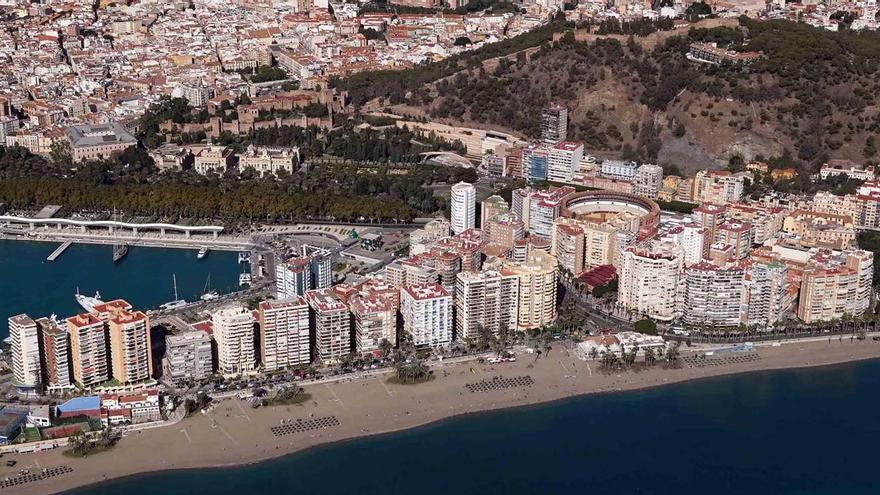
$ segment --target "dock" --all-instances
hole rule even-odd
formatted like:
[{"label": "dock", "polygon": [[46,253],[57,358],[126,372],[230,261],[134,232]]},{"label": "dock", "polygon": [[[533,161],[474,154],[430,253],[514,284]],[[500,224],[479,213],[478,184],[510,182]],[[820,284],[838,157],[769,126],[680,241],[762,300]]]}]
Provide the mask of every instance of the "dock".
[{"label": "dock", "polygon": [[63,243],[47,257],[47,261],[55,261],[74,241],[68,240]]}]

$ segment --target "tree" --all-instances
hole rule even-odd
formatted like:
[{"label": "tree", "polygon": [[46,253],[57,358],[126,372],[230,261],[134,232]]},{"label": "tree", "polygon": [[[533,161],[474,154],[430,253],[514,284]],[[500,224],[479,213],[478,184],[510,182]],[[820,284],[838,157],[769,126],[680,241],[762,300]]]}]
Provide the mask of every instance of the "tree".
[{"label": "tree", "polygon": [[634,328],[638,332],[643,333],[651,335],[656,335],[657,331],[657,327],[655,322],[650,319],[644,319],[637,321],[633,324]]},{"label": "tree", "polygon": [[393,348],[393,346],[389,340],[383,338],[380,342],[379,347],[383,358],[388,358]]},{"label": "tree", "polygon": [[68,141],[63,139],[59,139],[52,142],[50,149],[50,157],[53,163],[58,166],[70,167],[73,163],[72,150]]},{"label": "tree", "polygon": [[467,45],[472,44],[472,42],[468,37],[464,36],[461,36],[456,38],[454,42],[454,46],[463,46]]},{"label": "tree", "polygon": [[677,365],[680,354],[680,342],[675,341],[669,347],[666,352],[667,364],[673,367]]},{"label": "tree", "polygon": [[654,364],[656,358],[655,355],[654,349],[649,347],[645,349],[644,353],[645,361],[646,365],[651,366]]}]

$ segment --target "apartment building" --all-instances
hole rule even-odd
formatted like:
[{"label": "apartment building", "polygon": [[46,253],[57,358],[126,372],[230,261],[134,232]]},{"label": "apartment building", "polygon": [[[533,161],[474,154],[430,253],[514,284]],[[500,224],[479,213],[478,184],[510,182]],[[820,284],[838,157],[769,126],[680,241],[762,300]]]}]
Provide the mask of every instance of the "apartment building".
[{"label": "apartment building", "polygon": [[153,375],[152,353],[150,338],[150,320],[143,312],[138,311],[132,312],[125,310],[114,313],[106,324],[108,328],[111,354],[111,369],[113,378],[123,385],[141,382],[151,379]]},{"label": "apartment building", "polygon": [[728,220],[722,223],[716,230],[715,243],[732,246],[733,250],[734,260],[739,261],[745,260],[749,255],[752,245],[752,235],[753,233],[751,223]]},{"label": "apartment building", "polygon": [[671,321],[680,315],[678,303],[683,257],[682,249],[670,241],[650,241],[645,244],[629,248],[622,256],[619,280],[618,300],[625,308],[638,314],[662,321]]},{"label": "apartment building", "polygon": [[480,219],[481,217],[480,227],[484,236],[489,234],[491,227],[490,221],[496,218],[509,213],[510,209],[509,204],[500,196],[494,195],[489,197],[481,203],[481,208]]},{"label": "apartment building", "polygon": [[310,362],[310,342],[309,307],[303,297],[292,298],[261,302],[258,307],[258,315],[260,350],[260,359],[264,371],[272,371],[300,366],[307,366]]},{"label": "apartment building", "polygon": [[84,313],[65,319],[66,323],[70,347],[70,362],[74,381],[82,387],[86,388],[101,384],[110,378],[107,340],[104,322],[94,314]]},{"label": "apartment building", "polygon": [[735,265],[719,266],[706,261],[702,261],[685,269],[685,288],[683,314],[684,324],[701,327],[737,327],[743,320],[744,282],[745,271],[741,266]]},{"label": "apartment building", "polygon": [[41,387],[42,370],[40,356],[39,330],[36,322],[24,313],[8,318],[9,331],[10,335],[13,376],[13,385],[20,390],[38,391]]},{"label": "apartment building", "polygon": [[560,267],[565,270],[574,275],[578,275],[584,271],[584,261],[585,257],[584,240],[584,230],[581,226],[579,221],[569,218],[558,218],[553,222],[551,241],[551,254],[557,258]]},{"label": "apartment building", "polygon": [[656,200],[663,183],[663,170],[661,166],[650,164],[643,164],[637,168],[633,181],[633,193],[642,196]]},{"label": "apartment building", "polygon": [[637,171],[639,167],[638,164],[632,161],[609,160],[605,160],[601,163],[600,170],[600,174],[607,178],[628,182],[633,182],[636,176]]},{"label": "apartment building", "polygon": [[396,297],[386,294],[372,294],[370,295],[356,295],[349,300],[349,306],[354,320],[354,341],[355,349],[358,354],[370,353],[381,349],[382,342],[387,340],[393,347],[397,343],[396,326]]},{"label": "apartment building", "polygon": [[564,105],[552,104],[542,110],[541,119],[541,140],[546,144],[551,145],[567,139],[568,114],[568,109]]},{"label": "apartment building", "polygon": [[384,278],[390,284],[400,287],[414,285],[434,284],[439,282],[440,276],[437,270],[431,267],[425,266],[410,260],[401,260],[390,263],[385,267]]},{"label": "apartment building", "polygon": [[69,355],[68,351],[69,339],[67,332],[58,321],[48,318],[41,318],[35,321],[39,329],[42,346],[42,355],[41,366],[43,387],[47,392],[63,394],[73,389],[69,368]]},{"label": "apartment building", "polygon": [[549,149],[547,169],[547,179],[553,181],[568,183],[572,181],[576,172],[578,172],[580,162],[583,157],[583,152],[584,148],[582,143],[567,141],[560,141]]},{"label": "apartment building", "polygon": [[518,300],[518,313],[517,325],[518,329],[523,330],[540,327],[548,324],[556,318],[556,305],[558,273],[558,263],[555,257],[541,250],[529,250],[522,262],[510,261],[502,263],[502,271],[511,273],[519,279]]},{"label": "apartment building", "polygon": [[456,235],[475,227],[476,199],[476,191],[474,185],[465,182],[461,182],[452,186],[450,203],[451,205],[451,225],[452,233]]},{"label": "apartment building", "polygon": [[484,329],[496,335],[503,329],[512,332],[516,331],[519,314],[518,308],[519,296],[519,276],[505,271],[487,270],[480,272],[467,272],[459,273],[457,279],[455,303],[456,334],[458,339],[476,339],[480,337],[480,328]]},{"label": "apartment building", "polygon": [[735,202],[739,202],[742,198],[744,187],[744,176],[740,174],[733,174],[727,171],[715,171],[701,170],[694,176],[694,187],[693,200],[696,202],[710,202],[718,204],[725,204]]},{"label": "apartment building", "polygon": [[210,376],[213,372],[213,361],[211,337],[208,333],[198,330],[194,330],[175,335],[169,335],[165,337],[166,354],[164,361],[164,376],[175,384],[182,384],[188,382],[197,382]]},{"label": "apartment building", "polygon": [[447,345],[453,340],[453,322],[452,318],[453,308],[452,296],[440,284],[424,284],[402,287],[400,294],[400,310],[403,322],[403,330],[416,346],[429,346],[433,347]]},{"label": "apartment building", "polygon": [[783,229],[783,224],[786,217],[786,210],[781,207],[771,207],[754,204],[734,203],[729,203],[725,209],[725,216],[730,219],[746,222],[752,225],[753,233],[753,242],[756,244],[762,244],[776,238],[777,234]]},{"label": "apartment building", "polygon": [[314,333],[314,349],[313,360],[319,360],[324,364],[331,364],[337,362],[342,356],[351,353],[351,341],[352,325],[351,316],[347,306],[336,296],[332,289],[325,288],[307,292],[305,297],[310,309],[310,325]]},{"label": "apartment building", "polygon": [[211,315],[214,339],[217,347],[217,371],[225,377],[231,377],[250,374],[256,371],[257,363],[257,351],[255,343],[256,334],[253,313],[242,306],[233,305],[220,309]]},{"label": "apartment building", "polygon": [[546,146],[542,146],[530,145],[522,149],[522,159],[525,176],[529,181],[541,181],[547,179],[549,157],[550,149]]},{"label": "apartment building", "polygon": [[782,320],[790,310],[794,299],[788,289],[788,268],[784,263],[777,261],[761,261],[754,262],[749,268],[747,274],[745,292],[747,311],[746,324],[764,327],[771,326]]}]

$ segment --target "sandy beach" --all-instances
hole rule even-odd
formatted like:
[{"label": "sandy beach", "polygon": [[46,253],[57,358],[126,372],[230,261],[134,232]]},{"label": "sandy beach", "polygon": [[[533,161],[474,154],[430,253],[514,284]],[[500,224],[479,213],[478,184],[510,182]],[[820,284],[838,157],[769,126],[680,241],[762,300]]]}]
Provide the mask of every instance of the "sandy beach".
[{"label": "sandy beach", "polygon": [[[33,454],[5,455],[0,470],[0,479],[13,476],[21,469],[29,467],[33,471],[67,465],[73,472],[1,490],[4,494],[54,493],[115,478],[152,471],[214,467],[251,463],[295,452],[325,443],[411,428],[452,416],[539,403],[585,394],[638,389],[709,377],[754,371],[818,366],[880,357],[880,341],[832,341],[798,342],[757,348],[760,359],[711,367],[666,369],[661,363],[648,370],[610,373],[601,370],[598,362],[581,360],[560,346],[536,360],[533,355],[520,355],[518,362],[492,365],[473,362],[432,366],[437,379],[420,385],[395,385],[387,383],[385,375],[305,387],[312,399],[302,405],[250,408],[245,402],[235,399],[222,400],[207,414],[200,414],[175,425],[132,434],[126,437],[111,451],[80,459],[64,457],[60,449]],[[533,385],[474,392],[466,386],[495,378],[530,377]],[[279,428],[302,421],[307,425],[321,418],[331,418],[339,425],[300,431],[288,426],[286,434],[277,435]],[[6,467],[5,462],[11,458],[19,462],[14,468]]]}]

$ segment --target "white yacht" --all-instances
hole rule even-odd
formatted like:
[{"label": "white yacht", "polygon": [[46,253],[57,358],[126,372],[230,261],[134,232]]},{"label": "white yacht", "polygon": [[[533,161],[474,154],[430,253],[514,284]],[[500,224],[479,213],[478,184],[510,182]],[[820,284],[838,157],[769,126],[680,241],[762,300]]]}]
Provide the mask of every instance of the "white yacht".
[{"label": "white yacht", "polygon": [[75,298],[78,304],[87,312],[91,312],[93,307],[100,304],[104,302],[101,298],[100,292],[96,292],[95,296],[91,297],[83,295],[79,293],[78,287],[75,296]]}]

